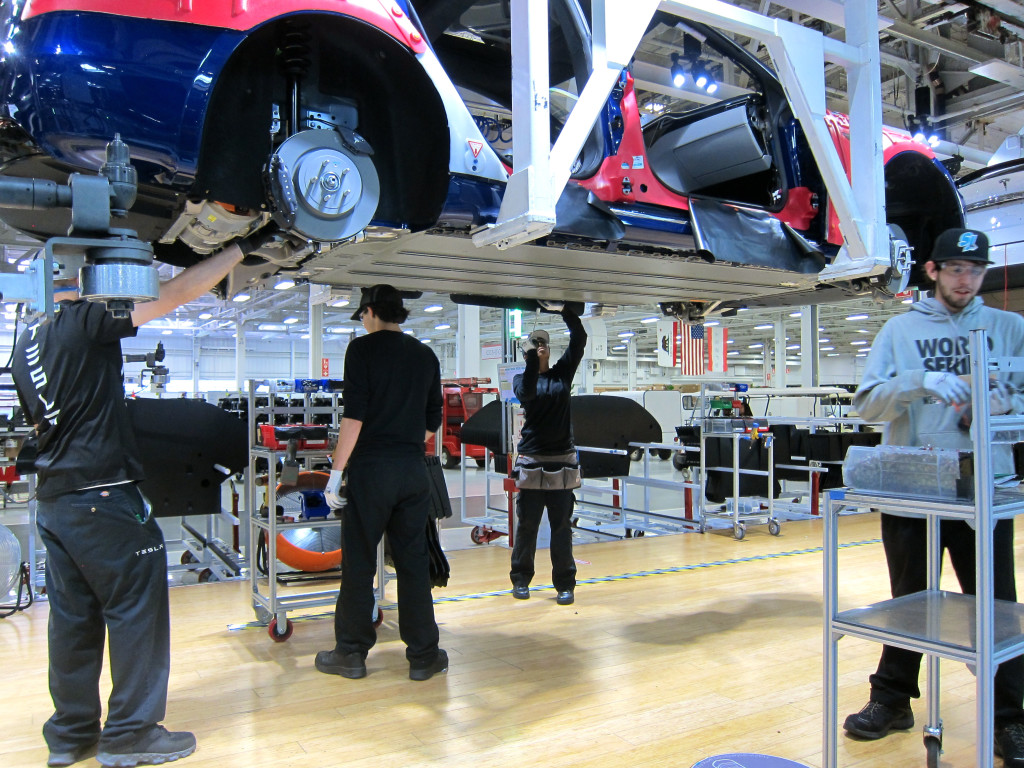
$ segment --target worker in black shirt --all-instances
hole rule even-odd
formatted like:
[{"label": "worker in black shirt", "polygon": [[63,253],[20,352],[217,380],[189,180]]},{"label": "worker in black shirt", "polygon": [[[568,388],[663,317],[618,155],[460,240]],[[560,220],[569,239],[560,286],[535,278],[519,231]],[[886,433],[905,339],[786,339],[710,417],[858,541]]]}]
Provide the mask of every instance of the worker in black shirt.
[{"label": "worker in black shirt", "polygon": [[[49,688],[56,711],[42,727],[51,766],[67,766],[95,754],[104,767],[168,762],[192,754],[197,744],[191,732],[169,732],[159,724],[165,714],[170,662],[167,556],[162,534],[136,484],[144,477],[125,401],[123,381],[121,339],[136,336],[137,327],[199,297],[220,281],[243,256],[245,244],[233,245],[162,283],[157,300],[138,304],[127,318],[114,318],[102,304],[79,299],[77,278],[55,281],[55,316],[30,324],[15,345],[12,366],[19,399],[38,436],[38,456],[35,461],[38,530],[47,552],[45,579],[49,604]],[[111,690],[106,721],[101,730],[100,682],[106,634],[109,638]]]},{"label": "worker in black shirt", "polygon": [[545,506],[550,527],[550,553],[552,564],[552,578],[558,605],[568,605],[574,602],[576,568],[572,552],[572,535],[571,515],[574,503],[573,489],[580,486],[579,468],[572,433],[570,403],[572,380],[584,354],[587,336],[580,318],[563,307],[561,315],[570,332],[569,347],[554,365],[550,366],[550,339],[545,330],[534,330],[523,345],[526,369],[513,379],[513,389],[524,409],[525,415],[514,473],[518,490],[517,523],[511,561],[512,595],[518,599],[529,599],[529,585],[533,577],[538,530]]},{"label": "worker in black shirt", "polygon": [[[439,428],[443,414],[439,363],[431,348],[401,331],[400,324],[409,317],[400,293],[392,286],[381,284],[364,290],[353,320],[361,320],[368,335],[353,339],[346,351],[344,373],[344,411],[325,496],[332,509],[342,508],[342,578],[335,616],[335,649],[317,653],[314,664],[319,671],[354,679],[366,676],[365,657],[376,641],[373,583],[376,572],[376,549],[386,531],[398,581],[399,632],[406,645],[410,679],[422,681],[448,669],[448,654],[438,647],[439,635],[433,609],[426,533],[431,502],[429,480],[424,457],[424,442]],[[341,501],[342,472],[347,467],[347,506]]]}]

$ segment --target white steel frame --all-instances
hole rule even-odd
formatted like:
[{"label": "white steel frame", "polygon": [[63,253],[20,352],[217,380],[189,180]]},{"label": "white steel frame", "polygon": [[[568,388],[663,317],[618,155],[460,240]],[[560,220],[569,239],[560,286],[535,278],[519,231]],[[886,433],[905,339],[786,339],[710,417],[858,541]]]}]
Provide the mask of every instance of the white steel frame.
[{"label": "white steel frame", "polygon": [[[518,162],[502,201],[497,223],[474,234],[474,244],[505,248],[528,242],[551,232],[555,224],[555,203],[569,179],[571,166],[599,115],[618,76],[629,63],[654,13],[659,10],[763,41],[767,48],[794,113],[801,123],[829,193],[845,239],[845,255],[819,273],[821,280],[845,280],[879,274],[890,266],[888,233],[885,223],[883,176],[881,92],[877,8],[874,2],[850,0],[844,4],[847,39],[845,43],[825,37],[820,32],[780,19],[774,19],[715,0],[593,0],[593,71],[554,146],[550,143],[548,61],[548,0],[512,0],[512,28],[514,155]],[[842,65],[848,72],[850,104],[851,176],[846,174],[824,120],[825,106],[824,62]]]}]

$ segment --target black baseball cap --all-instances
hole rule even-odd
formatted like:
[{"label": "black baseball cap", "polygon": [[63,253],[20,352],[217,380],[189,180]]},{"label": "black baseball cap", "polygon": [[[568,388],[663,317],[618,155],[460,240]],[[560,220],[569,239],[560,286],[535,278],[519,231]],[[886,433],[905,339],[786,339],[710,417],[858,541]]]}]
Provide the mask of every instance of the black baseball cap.
[{"label": "black baseball cap", "polygon": [[989,264],[993,263],[989,258],[989,242],[985,233],[977,230],[954,228],[945,231],[939,235],[935,242],[931,255],[930,260],[938,264],[942,262],[956,260],[968,261]]},{"label": "black baseball cap", "polygon": [[378,284],[370,287],[363,288],[358,308],[351,317],[352,321],[359,322],[363,311],[369,306],[390,305],[398,309],[403,308],[403,294],[392,286],[387,284]]}]

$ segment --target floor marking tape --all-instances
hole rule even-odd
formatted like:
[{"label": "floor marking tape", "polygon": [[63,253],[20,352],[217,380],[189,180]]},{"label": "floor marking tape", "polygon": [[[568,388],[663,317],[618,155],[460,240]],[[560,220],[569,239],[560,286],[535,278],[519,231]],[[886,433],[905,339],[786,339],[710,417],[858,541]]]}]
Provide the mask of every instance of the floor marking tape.
[{"label": "floor marking tape", "polygon": [[[596,584],[705,569],[723,566],[824,552],[822,546],[811,548],[737,558],[686,565],[669,567],[602,577],[597,577],[577,580],[577,584]],[[462,595],[433,598],[435,604],[460,602],[509,595],[510,589],[499,590]],[[298,616],[291,619],[293,623],[333,617],[334,611]],[[266,628],[266,624],[256,621],[228,625],[228,630],[239,630],[249,628]],[[869,539],[839,545],[840,549],[856,547],[880,543],[882,539]],[[530,587],[531,592],[555,589],[552,583]],[[393,603],[379,606],[384,611],[397,609],[397,605]]]}]

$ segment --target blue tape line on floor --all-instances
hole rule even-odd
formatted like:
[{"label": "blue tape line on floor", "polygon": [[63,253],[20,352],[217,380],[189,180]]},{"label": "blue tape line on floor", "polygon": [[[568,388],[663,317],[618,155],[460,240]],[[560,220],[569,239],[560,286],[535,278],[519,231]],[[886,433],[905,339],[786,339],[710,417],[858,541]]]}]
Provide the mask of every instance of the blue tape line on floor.
[{"label": "blue tape line on floor", "polygon": [[[641,571],[615,575],[577,580],[577,584],[595,584],[705,569],[736,564],[818,553],[824,552],[822,546],[805,549],[759,555]],[[451,603],[510,595],[510,589],[497,590],[464,595],[435,597],[434,604]],[[333,617],[334,611],[318,614],[297,616],[291,619],[293,623],[304,621]],[[870,539],[838,545],[842,549],[881,543],[881,539]],[[266,628],[265,624],[254,621],[249,623],[228,625],[228,630],[236,630],[248,628]],[[530,592],[555,589],[552,584],[532,586]],[[381,610],[393,610],[398,607],[394,603],[380,606]]]}]

